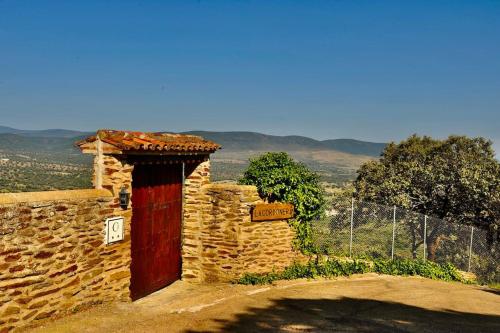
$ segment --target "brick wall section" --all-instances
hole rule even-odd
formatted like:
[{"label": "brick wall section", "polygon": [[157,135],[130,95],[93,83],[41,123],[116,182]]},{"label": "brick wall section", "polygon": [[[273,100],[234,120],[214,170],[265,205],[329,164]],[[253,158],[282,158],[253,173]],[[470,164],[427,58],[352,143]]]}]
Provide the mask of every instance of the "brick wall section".
[{"label": "brick wall section", "polygon": [[23,327],[32,322],[37,322],[45,318],[60,315],[88,305],[108,301],[129,299],[129,291],[130,237],[128,232],[124,242],[106,246],[104,242],[104,222],[107,217],[116,215],[125,216],[129,220],[129,212],[120,209],[116,197],[106,190],[77,190],[75,191],[62,191],[0,195],[0,332],[6,332],[13,328]]},{"label": "brick wall section", "polygon": [[281,269],[292,264],[297,257],[297,253],[293,250],[292,245],[295,234],[286,221],[260,222],[251,222],[250,210],[252,206],[262,202],[254,186],[245,186],[225,184],[206,184],[196,191],[186,191],[186,213],[184,227],[184,237],[183,278],[187,280],[211,282],[235,280],[246,272],[263,273]]}]

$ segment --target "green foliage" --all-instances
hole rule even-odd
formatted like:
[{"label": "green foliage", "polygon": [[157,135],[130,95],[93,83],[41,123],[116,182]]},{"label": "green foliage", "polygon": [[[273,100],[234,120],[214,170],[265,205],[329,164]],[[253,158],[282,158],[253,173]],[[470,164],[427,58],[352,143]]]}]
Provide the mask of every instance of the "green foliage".
[{"label": "green foliage", "polygon": [[397,260],[393,261],[387,260],[375,260],[373,271],[380,274],[397,275],[414,276],[416,275],[436,280],[453,281],[460,281],[465,282],[456,267],[449,263],[439,264],[430,261],[414,260]]},{"label": "green foliage", "polygon": [[[74,147],[74,142],[82,138],[48,137],[27,137],[20,135],[0,133],[0,158],[9,160],[0,164],[0,193],[53,190],[58,189],[67,189],[88,188],[92,187],[91,179],[92,171],[92,157],[81,153],[78,148]],[[48,131],[48,134],[53,133],[58,131]],[[65,134],[64,130],[61,135]]]},{"label": "green foliage", "polygon": [[43,152],[31,153],[22,152],[17,154],[0,151],[0,158],[7,158],[7,162],[0,163],[0,193],[39,191],[86,188],[92,188],[92,177],[91,160],[90,156],[84,155],[88,158],[86,164],[82,163],[80,164],[71,162],[72,155],[66,156],[62,154],[58,156]]},{"label": "green foliage", "polygon": [[310,278],[323,277],[327,278],[372,272],[381,274],[411,276],[420,276],[436,280],[453,281],[457,281],[468,283],[460,274],[457,268],[451,264],[439,264],[428,261],[414,260],[376,260],[372,261],[362,260],[349,260],[328,259],[324,261],[312,260],[305,264],[295,263],[280,273],[273,272],[268,274],[259,274],[247,273],[235,283],[248,285],[269,284],[278,280],[290,280],[304,278]]},{"label": "green foliage", "polygon": [[490,288],[500,290],[500,283],[492,283],[487,286],[490,287]]},{"label": "green foliage", "polygon": [[236,283],[246,285],[255,285],[270,284],[275,281],[280,279],[280,275],[274,273],[262,274],[248,273],[236,281]]},{"label": "green foliage", "polygon": [[[426,136],[422,137],[414,135],[398,144],[391,143],[385,149],[379,161],[372,161],[365,164],[360,168],[355,184],[357,197],[363,200],[377,201],[384,204],[395,205],[442,219],[452,223],[465,224],[474,224],[490,232],[490,240],[498,239],[500,215],[500,163],[496,160],[491,141],[481,138],[470,138],[463,136],[451,136],[445,140],[436,140]],[[432,261],[440,238],[443,234],[439,227],[428,231],[428,253]],[[414,225],[412,231],[416,234],[422,234],[421,223]],[[414,242],[414,248],[420,245]]]},{"label": "green foliage", "polygon": [[289,222],[296,229],[297,235],[297,245],[303,252],[308,253],[313,250],[313,244],[311,238],[311,224],[314,219],[320,217],[323,212],[325,203],[324,192],[319,182],[319,176],[315,173],[309,170],[304,164],[294,161],[287,153],[282,152],[280,153],[267,153],[255,159],[252,159],[248,168],[239,182],[241,184],[256,186],[261,197],[268,202],[281,202],[292,203],[295,207],[295,218]]}]

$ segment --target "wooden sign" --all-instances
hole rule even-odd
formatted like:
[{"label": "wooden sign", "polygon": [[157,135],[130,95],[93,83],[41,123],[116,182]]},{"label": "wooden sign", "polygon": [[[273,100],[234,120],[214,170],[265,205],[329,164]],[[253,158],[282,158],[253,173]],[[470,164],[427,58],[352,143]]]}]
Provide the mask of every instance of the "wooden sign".
[{"label": "wooden sign", "polygon": [[292,204],[284,203],[273,203],[269,204],[259,204],[254,207],[252,211],[252,221],[267,221],[288,219],[293,218],[294,214],[294,207]]}]

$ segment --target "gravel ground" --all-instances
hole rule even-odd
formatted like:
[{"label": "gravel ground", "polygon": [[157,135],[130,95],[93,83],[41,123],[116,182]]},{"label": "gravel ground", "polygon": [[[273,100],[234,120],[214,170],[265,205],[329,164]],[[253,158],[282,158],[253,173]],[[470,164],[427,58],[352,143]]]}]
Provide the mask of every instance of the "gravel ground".
[{"label": "gravel ground", "polygon": [[367,274],[332,280],[301,280],[280,282],[272,286],[248,286],[221,284],[213,285],[193,285],[179,281],[167,288],[133,303],[117,303],[98,306],[83,312],[47,323],[30,332],[107,332],[301,332],[496,332],[500,332],[500,291],[462,284],[437,281],[416,277],[398,277]]}]

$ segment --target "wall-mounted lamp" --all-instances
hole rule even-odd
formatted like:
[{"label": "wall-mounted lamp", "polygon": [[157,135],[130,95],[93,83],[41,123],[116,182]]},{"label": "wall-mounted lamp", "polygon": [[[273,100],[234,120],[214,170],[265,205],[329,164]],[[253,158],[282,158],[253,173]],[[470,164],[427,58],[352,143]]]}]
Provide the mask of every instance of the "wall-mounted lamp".
[{"label": "wall-mounted lamp", "polygon": [[130,197],[130,193],[128,192],[127,191],[125,187],[122,187],[119,193],[120,205],[121,208],[123,209],[127,209],[129,204]]}]

